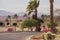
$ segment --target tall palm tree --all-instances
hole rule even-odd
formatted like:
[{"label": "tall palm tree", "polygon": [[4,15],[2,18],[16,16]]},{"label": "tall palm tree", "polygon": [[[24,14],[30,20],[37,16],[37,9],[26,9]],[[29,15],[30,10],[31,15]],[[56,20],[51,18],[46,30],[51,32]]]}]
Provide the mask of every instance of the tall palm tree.
[{"label": "tall palm tree", "polygon": [[7,17],[8,21],[12,22],[11,21],[11,16],[9,14]]},{"label": "tall palm tree", "polygon": [[44,19],[45,15],[43,13],[41,16],[42,20],[46,20]]},{"label": "tall palm tree", "polygon": [[16,19],[16,23],[17,25],[18,21],[17,18],[18,20],[18,15],[16,13],[13,18]]},{"label": "tall palm tree", "polygon": [[7,25],[10,25],[11,26],[10,22],[11,24],[11,16],[9,14],[6,19]]},{"label": "tall palm tree", "polygon": [[53,14],[53,4],[54,0],[50,0],[50,18],[51,26],[51,30],[53,30],[54,25]]},{"label": "tall palm tree", "polygon": [[16,13],[13,18],[16,19],[17,22],[18,15]]}]

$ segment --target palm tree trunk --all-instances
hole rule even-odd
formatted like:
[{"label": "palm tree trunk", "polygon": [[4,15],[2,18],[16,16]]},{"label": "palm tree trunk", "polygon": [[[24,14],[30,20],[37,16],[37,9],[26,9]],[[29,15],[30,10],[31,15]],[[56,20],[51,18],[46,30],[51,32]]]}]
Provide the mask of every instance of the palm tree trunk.
[{"label": "palm tree trunk", "polygon": [[31,32],[33,32],[33,28],[31,26]]},{"label": "palm tree trunk", "polygon": [[53,14],[53,0],[50,0],[50,16],[51,28],[52,32],[53,30],[54,25]]},{"label": "palm tree trunk", "polygon": [[37,20],[37,9],[36,7],[33,15],[32,18]]},{"label": "palm tree trunk", "polygon": [[18,27],[18,18],[16,18],[16,25],[17,23],[16,27]]},{"label": "palm tree trunk", "polygon": [[10,28],[11,26],[11,17],[10,19]]},{"label": "palm tree trunk", "polygon": [[29,29],[30,29],[28,26],[28,31],[29,33]]},{"label": "palm tree trunk", "polygon": [[[39,32],[40,32],[40,28],[41,30],[40,25],[39,23],[36,27],[36,31]],[[37,20],[37,8],[35,8],[35,18],[33,19]]]},{"label": "palm tree trunk", "polygon": [[37,19],[37,8],[35,8],[35,19]]}]

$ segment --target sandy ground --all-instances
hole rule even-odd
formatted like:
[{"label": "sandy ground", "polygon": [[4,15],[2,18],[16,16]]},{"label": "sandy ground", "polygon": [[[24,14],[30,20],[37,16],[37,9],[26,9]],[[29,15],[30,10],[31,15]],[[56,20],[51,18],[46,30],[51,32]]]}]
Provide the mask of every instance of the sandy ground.
[{"label": "sandy ground", "polygon": [[[0,32],[4,32],[7,31],[8,28],[14,28],[12,29],[16,28],[16,31],[22,31],[20,28],[21,27],[0,27]],[[28,28],[25,28],[23,31],[28,31]],[[60,27],[57,27],[58,31],[60,31]],[[35,28],[33,28],[33,31],[35,31]],[[31,31],[30,29],[29,31]],[[41,26],[41,28],[42,28],[42,27]]]},{"label": "sandy ground", "polygon": [[[16,28],[16,31],[21,31],[23,30],[19,27],[0,27],[0,32],[4,32],[7,31],[8,28],[14,28],[12,29]],[[28,28],[26,28],[22,31],[28,31]],[[35,28],[33,28],[33,31],[35,31]],[[29,31],[31,31],[30,28]]]},{"label": "sandy ground", "polygon": [[[42,37],[41,33],[40,35],[35,35],[37,36],[33,35],[35,36],[31,36],[29,40],[44,40]],[[60,40],[60,34],[56,34],[55,37],[55,39],[53,40]]]}]

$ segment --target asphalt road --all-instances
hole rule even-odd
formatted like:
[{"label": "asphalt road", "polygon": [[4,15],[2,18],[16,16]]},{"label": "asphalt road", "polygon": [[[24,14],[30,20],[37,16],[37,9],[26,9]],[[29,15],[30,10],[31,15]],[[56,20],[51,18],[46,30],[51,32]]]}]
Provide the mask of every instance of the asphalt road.
[{"label": "asphalt road", "polygon": [[0,33],[0,40],[26,40],[29,36],[34,35],[36,35],[40,33],[38,32],[14,32],[8,33],[10,32],[6,33],[8,32],[4,33]]}]

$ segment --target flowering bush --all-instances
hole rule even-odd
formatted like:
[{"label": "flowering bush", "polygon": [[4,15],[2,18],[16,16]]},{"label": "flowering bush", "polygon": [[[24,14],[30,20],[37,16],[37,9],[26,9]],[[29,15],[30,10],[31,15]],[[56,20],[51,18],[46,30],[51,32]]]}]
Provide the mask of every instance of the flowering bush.
[{"label": "flowering bush", "polygon": [[8,32],[12,32],[13,30],[13,28],[8,28],[7,30]]}]

